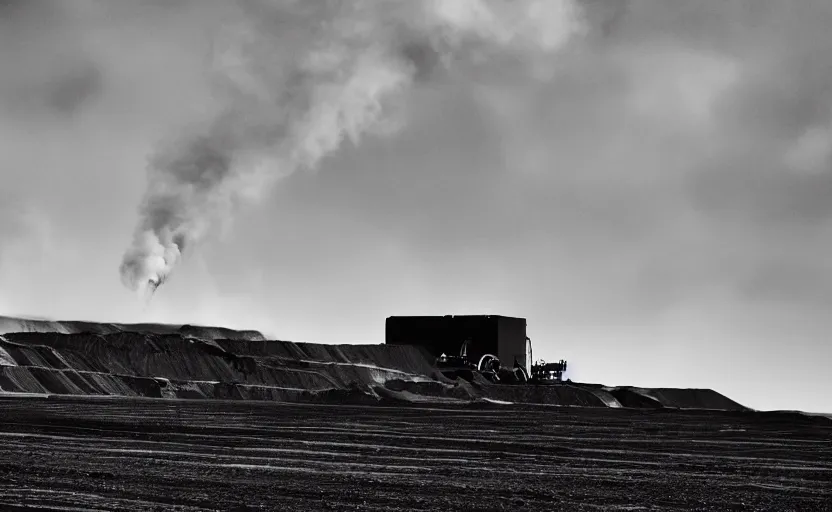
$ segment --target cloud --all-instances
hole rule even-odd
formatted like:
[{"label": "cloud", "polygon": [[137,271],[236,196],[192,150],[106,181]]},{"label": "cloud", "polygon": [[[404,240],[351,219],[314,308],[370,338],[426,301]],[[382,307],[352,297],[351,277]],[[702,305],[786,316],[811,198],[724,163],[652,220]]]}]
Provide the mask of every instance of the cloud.
[{"label": "cloud", "polygon": [[45,256],[51,249],[53,238],[52,229],[49,221],[37,210],[4,194],[0,194],[0,298],[10,301],[14,297],[5,297],[4,290],[11,287],[10,282],[27,278],[27,274],[37,272],[37,266],[44,263]]},{"label": "cloud", "polygon": [[8,115],[18,117],[31,116],[35,111],[45,115],[69,115],[93,101],[102,91],[104,78],[101,71],[84,47],[82,34],[69,3],[36,0],[24,2],[5,2],[0,9],[0,96],[0,108]]},{"label": "cloud", "polygon": [[2,208],[0,216],[0,233],[9,238],[19,236],[21,232],[20,219],[21,214],[19,206],[14,204],[11,197],[0,197],[0,208]]}]

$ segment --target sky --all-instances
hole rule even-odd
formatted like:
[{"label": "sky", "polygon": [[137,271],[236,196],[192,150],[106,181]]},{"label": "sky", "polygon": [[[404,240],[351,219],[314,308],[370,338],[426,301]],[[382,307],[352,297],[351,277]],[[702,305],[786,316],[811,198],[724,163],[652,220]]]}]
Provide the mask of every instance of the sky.
[{"label": "sky", "polygon": [[[102,321],[196,323],[257,329],[277,339],[331,343],[382,343],[387,315],[499,314],[526,318],[536,357],[568,360],[572,380],[616,385],[712,388],[752,408],[831,412],[832,259],[832,65],[832,4],[825,0],[700,0],[544,0],[373,1],[301,3],[295,0],[61,0],[0,0],[0,314]],[[150,301],[146,283],[165,278]]]}]

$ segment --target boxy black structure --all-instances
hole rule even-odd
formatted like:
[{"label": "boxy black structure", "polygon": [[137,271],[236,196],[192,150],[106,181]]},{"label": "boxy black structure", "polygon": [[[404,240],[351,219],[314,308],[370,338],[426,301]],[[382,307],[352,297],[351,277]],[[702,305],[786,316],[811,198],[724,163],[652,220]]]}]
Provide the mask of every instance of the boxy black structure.
[{"label": "boxy black structure", "polygon": [[445,316],[394,316],[386,318],[386,344],[401,345],[416,345],[424,348],[433,356],[439,358],[443,353],[449,356],[458,355],[463,344],[467,340],[467,353],[469,360],[476,364],[486,354],[496,355],[504,367],[512,368],[516,362],[528,371],[531,361],[527,361],[527,352],[526,319],[495,315],[447,315]]}]

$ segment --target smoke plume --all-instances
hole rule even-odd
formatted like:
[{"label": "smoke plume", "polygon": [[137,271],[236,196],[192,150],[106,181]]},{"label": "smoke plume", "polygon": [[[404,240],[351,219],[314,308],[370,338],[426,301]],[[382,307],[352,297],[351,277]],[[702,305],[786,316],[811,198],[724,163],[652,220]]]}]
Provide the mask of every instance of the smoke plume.
[{"label": "smoke plume", "polygon": [[348,1],[256,0],[238,3],[239,8],[214,35],[210,75],[216,96],[216,109],[187,127],[181,136],[166,141],[149,160],[148,186],[140,210],[140,222],[120,269],[123,283],[132,290],[151,293],[167,279],[186,252],[215,230],[227,225],[239,203],[256,200],[278,179],[301,169],[314,170],[320,161],[347,140],[356,145],[363,136],[389,133],[397,128],[407,92],[416,82],[429,80],[440,70],[479,65],[491,58],[511,57],[522,63],[551,59],[582,26],[576,6],[569,0],[358,0]]}]

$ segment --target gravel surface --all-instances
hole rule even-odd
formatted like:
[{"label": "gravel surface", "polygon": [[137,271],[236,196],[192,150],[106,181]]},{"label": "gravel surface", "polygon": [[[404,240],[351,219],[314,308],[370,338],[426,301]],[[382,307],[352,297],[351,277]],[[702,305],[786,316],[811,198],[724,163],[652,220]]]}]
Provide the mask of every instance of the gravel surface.
[{"label": "gravel surface", "polygon": [[69,510],[442,510],[734,510],[809,511],[832,510],[832,420],[789,413],[774,413],[513,406],[364,407],[193,400],[0,397],[0,510],[46,509]]}]

